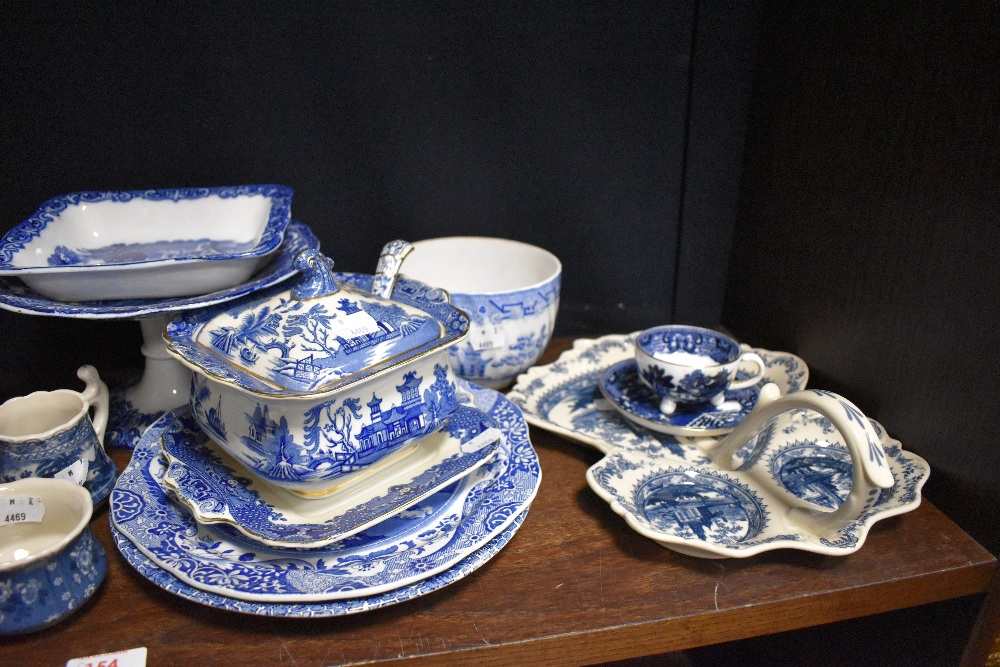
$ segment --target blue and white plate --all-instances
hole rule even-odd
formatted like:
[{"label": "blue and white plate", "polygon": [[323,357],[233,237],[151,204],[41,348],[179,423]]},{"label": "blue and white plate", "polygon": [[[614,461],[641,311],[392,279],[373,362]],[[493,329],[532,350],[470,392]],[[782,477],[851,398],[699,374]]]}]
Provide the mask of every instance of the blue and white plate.
[{"label": "blue and white plate", "polygon": [[[608,453],[618,447],[640,450],[652,457],[662,453],[699,460],[698,448],[689,445],[714,446],[715,438],[689,438],[658,433],[637,425],[623,417],[601,393],[599,384],[606,370],[615,364],[634,357],[636,332],[628,335],[616,334],[594,339],[580,339],[554,363],[529,369],[508,393],[508,398],[520,407],[529,423]],[[805,388],[808,378],[808,368],[803,360],[792,354],[753,348],[763,358],[766,367],[764,381],[775,383],[784,395]]]},{"label": "blue and white plate", "polygon": [[601,378],[600,389],[604,396],[623,416],[641,426],[660,433],[691,437],[716,436],[725,434],[736,428],[749,414],[755,404],[760,392],[759,385],[737,390],[727,389],[724,395],[724,402],[717,406],[710,403],[688,404],[678,404],[675,412],[667,416],[659,410],[660,397],[655,394],[640,380],[637,363],[631,359],[626,359],[610,367]]},{"label": "blue and white plate", "polygon": [[201,295],[171,298],[114,300],[71,303],[54,300],[39,294],[22,283],[19,279],[11,277],[0,277],[0,308],[28,314],[87,319],[129,319],[164,313],[208,306],[238,298],[281,282],[296,273],[292,260],[303,250],[319,247],[319,241],[305,224],[295,221],[287,227],[282,244],[270,260],[246,282],[227,289]]},{"label": "blue and white plate", "polygon": [[529,510],[525,509],[512,520],[509,525],[487,543],[446,570],[427,578],[383,593],[347,599],[310,603],[285,603],[251,602],[224,596],[194,588],[161,569],[113,526],[111,530],[116,545],[128,563],[142,576],[155,585],[184,599],[214,608],[259,616],[299,618],[318,618],[348,615],[386,607],[431,593],[465,577],[481,567],[500,551],[513,537],[526,517]]},{"label": "blue and white plate", "polygon": [[474,408],[463,406],[456,409],[440,429],[420,439],[401,457],[369,475],[324,498],[305,499],[252,477],[201,430],[187,408],[175,411],[173,421],[161,430],[160,443],[168,463],[162,482],[201,524],[221,524],[230,526],[258,543],[279,547],[302,548],[322,547],[346,538],[388,518],[423,500],[449,484],[468,475],[493,456],[504,436],[490,416]]},{"label": "blue and white plate", "polygon": [[331,546],[307,551],[280,549],[231,538],[198,523],[169,499],[160,484],[164,470],[158,447],[161,431],[174,417],[167,416],[153,424],[143,437],[111,495],[111,520],[114,526],[161,569],[187,585],[214,594],[255,603],[317,603],[382,594],[446,571],[502,533],[528,506],[536,493],[541,476],[537,457],[529,442],[527,426],[517,408],[500,394],[459,381],[465,400],[489,415],[506,435],[495,459],[470,474],[483,477],[458,507],[443,513],[417,505],[399,515],[403,521],[387,526],[381,524]]},{"label": "blue and white plate", "polygon": [[[789,508],[802,508],[812,512],[837,509],[851,491],[853,470],[851,458],[839,434],[827,419],[809,410],[797,410],[783,414],[741,450],[740,465],[736,471],[722,471],[710,462],[693,464],[684,459],[668,456],[653,459],[640,452],[623,448],[605,457],[587,471],[588,484],[636,531],[675,551],[702,558],[745,557],[773,549],[790,548],[830,555],[851,554],[862,546],[872,523],[916,508],[920,502],[920,491],[930,472],[925,460],[905,450],[874,421],[870,422],[880,438],[895,484],[878,492],[878,497],[857,518],[832,535],[818,535],[795,521]],[[746,457],[757,446],[754,458]]]}]

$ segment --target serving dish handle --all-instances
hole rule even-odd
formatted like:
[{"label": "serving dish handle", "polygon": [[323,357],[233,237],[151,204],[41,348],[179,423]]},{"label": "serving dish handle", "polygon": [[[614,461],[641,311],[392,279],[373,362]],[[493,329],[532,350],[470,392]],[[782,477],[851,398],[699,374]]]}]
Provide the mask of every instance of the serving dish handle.
[{"label": "serving dish handle", "polygon": [[759,449],[765,446],[766,439],[758,438],[750,455],[737,460],[735,455],[782,413],[800,409],[813,410],[829,420],[842,436],[851,458],[853,470],[851,491],[838,509],[828,512],[789,506],[789,517],[806,530],[821,536],[832,534],[856,520],[877,501],[880,489],[891,488],[894,482],[880,439],[867,417],[852,403],[836,393],[819,390],[807,390],[782,396],[775,384],[767,384],[762,389],[757,403],[750,415],[724,439],[712,456],[714,464],[720,469],[735,470],[744,461],[756,461]]},{"label": "serving dish handle", "polygon": [[396,277],[403,260],[413,249],[413,245],[404,240],[395,240],[387,243],[381,251],[372,285],[372,293],[377,296],[388,299],[392,292]]}]

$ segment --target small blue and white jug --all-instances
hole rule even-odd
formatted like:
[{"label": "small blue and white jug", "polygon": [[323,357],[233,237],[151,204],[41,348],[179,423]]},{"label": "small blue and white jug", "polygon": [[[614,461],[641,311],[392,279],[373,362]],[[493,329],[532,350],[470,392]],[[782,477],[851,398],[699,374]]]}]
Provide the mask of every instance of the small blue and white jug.
[{"label": "small blue and white jug", "polygon": [[85,365],[76,372],[87,387],[82,393],[66,389],[35,392],[26,396],[13,398],[0,405],[0,482],[11,482],[30,477],[61,478],[81,484],[90,492],[95,505],[102,501],[110,492],[117,475],[117,468],[106,452],[103,443],[108,417],[108,389],[93,366]]}]

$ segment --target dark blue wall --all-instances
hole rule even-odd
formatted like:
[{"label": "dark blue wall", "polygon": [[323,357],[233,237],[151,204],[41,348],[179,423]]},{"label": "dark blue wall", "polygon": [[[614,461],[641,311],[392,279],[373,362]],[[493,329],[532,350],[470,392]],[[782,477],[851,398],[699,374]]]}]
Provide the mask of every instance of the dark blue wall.
[{"label": "dark blue wall", "polygon": [[[293,215],[311,226],[340,269],[371,272],[384,241],[464,234],[505,236],[537,244],[554,251],[564,262],[563,300],[556,333],[570,335],[630,330],[673,320],[712,325],[719,323],[738,184],[744,122],[756,43],[756,2],[648,2],[365,3],[26,3],[6,8],[0,27],[0,182],[5,186],[0,228],[10,229],[52,195],[73,191],[276,182],[294,187]],[[45,386],[84,361],[100,365],[138,356],[131,344],[107,346],[123,336],[135,340],[132,326],[44,320],[2,312],[0,323],[12,352],[0,356],[3,373],[13,372],[21,352],[41,343],[48,355],[34,361],[26,384]]]}]

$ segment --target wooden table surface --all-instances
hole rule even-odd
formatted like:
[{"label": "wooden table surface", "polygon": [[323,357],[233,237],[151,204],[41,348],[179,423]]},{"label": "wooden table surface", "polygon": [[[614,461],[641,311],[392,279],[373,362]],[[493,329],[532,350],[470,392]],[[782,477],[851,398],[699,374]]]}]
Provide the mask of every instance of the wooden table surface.
[{"label": "wooden table surface", "polygon": [[[847,557],[829,557],[791,551],[771,552],[748,559],[703,560],[676,554],[633,532],[585,483],[584,472],[602,456],[594,450],[533,427],[530,433],[544,472],[541,487],[521,530],[496,557],[468,577],[426,596],[367,613],[328,619],[272,619],[216,610],[174,596],[146,581],[123,560],[111,541],[106,503],[96,514],[91,527],[108,552],[109,567],[105,583],[81,611],[53,628],[25,637],[0,639],[0,664],[64,665],[68,659],[144,646],[148,648],[148,665],[240,664],[312,666],[405,660],[407,664],[493,665],[526,663],[585,664],[667,652],[874,614],[986,591],[996,564],[993,557],[927,501],[911,513],[875,524],[863,549]],[[552,361],[571,341],[555,340],[542,362]],[[116,450],[112,455],[123,468],[131,452]]]}]

